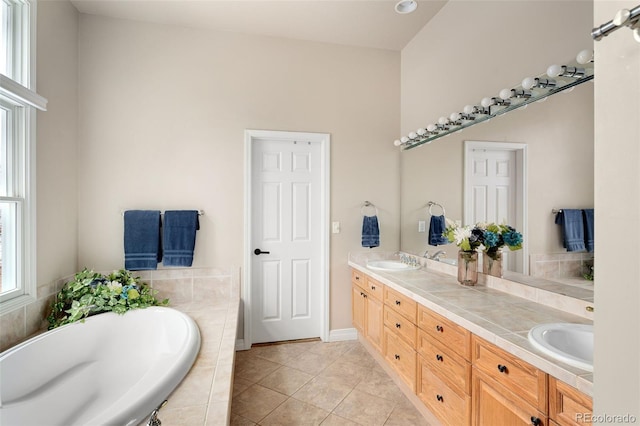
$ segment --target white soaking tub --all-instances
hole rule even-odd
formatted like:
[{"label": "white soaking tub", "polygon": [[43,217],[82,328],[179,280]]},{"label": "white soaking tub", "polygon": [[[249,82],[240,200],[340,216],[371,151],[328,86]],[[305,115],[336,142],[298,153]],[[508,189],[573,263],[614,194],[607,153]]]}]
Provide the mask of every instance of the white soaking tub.
[{"label": "white soaking tub", "polygon": [[187,374],[195,360],[200,348],[200,333],[194,321],[182,312],[167,307],[152,307],[144,309],[133,310],[121,315],[106,313],[93,316],[80,323],[69,324],[39,335],[0,354],[0,426],[136,425],[144,421],[156,407],[160,405]]}]

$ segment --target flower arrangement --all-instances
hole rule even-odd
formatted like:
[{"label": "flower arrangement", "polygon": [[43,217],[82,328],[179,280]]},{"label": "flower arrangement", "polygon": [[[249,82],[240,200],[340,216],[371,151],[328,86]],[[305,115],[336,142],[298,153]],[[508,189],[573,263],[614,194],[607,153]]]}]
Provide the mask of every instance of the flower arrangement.
[{"label": "flower arrangement", "polygon": [[474,226],[459,226],[454,222],[447,219],[447,227],[443,235],[451,242],[456,244],[463,251],[475,251],[478,249],[485,251],[489,256],[496,255],[501,248],[507,246],[511,251],[521,249],[523,240],[522,235],[509,225],[498,225],[494,223],[479,223]]},{"label": "flower arrangement", "polygon": [[111,274],[106,276],[85,268],[74,276],[74,280],[67,282],[56,296],[51,306],[51,312],[47,318],[50,330],[59,326],[81,320],[91,315],[110,311],[119,314],[124,314],[127,310],[145,308],[151,306],[166,306],[169,302],[167,298],[159,302],[153,295],[158,292],[152,290],[147,284],[140,282],[140,277],[133,277],[130,271],[124,270],[115,271]]}]

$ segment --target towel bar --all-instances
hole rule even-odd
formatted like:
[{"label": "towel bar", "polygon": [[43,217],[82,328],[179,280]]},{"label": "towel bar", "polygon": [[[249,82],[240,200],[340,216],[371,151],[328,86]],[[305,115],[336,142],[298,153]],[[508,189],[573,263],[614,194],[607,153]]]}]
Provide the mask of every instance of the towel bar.
[{"label": "towel bar", "polygon": [[[198,216],[204,216],[204,210],[198,210]],[[124,216],[124,211],[121,211],[121,216]],[[161,212],[161,215],[165,214]]]}]

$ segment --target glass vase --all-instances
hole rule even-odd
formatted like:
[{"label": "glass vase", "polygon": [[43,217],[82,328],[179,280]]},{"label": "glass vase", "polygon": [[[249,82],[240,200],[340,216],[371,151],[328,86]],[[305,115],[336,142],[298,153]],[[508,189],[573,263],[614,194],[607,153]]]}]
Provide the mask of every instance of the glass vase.
[{"label": "glass vase", "polygon": [[498,250],[494,252],[483,251],[483,272],[485,275],[489,275],[502,278],[503,274],[502,250]]},{"label": "glass vase", "polygon": [[465,286],[473,286],[477,283],[478,277],[478,253],[475,251],[464,251],[460,250],[458,253],[458,281]]}]

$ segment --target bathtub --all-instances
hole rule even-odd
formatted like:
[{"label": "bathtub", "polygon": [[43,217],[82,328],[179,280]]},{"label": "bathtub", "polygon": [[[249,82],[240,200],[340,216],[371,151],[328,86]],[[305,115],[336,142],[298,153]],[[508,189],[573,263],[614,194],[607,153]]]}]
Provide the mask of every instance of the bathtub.
[{"label": "bathtub", "polygon": [[87,318],[85,322],[66,325],[37,336],[0,354],[0,426],[106,425],[136,425],[146,420],[150,413],[167,398],[188,372],[200,349],[200,333],[194,321],[182,312],[167,307],[151,307],[145,309],[133,310],[121,315],[106,313]]}]

